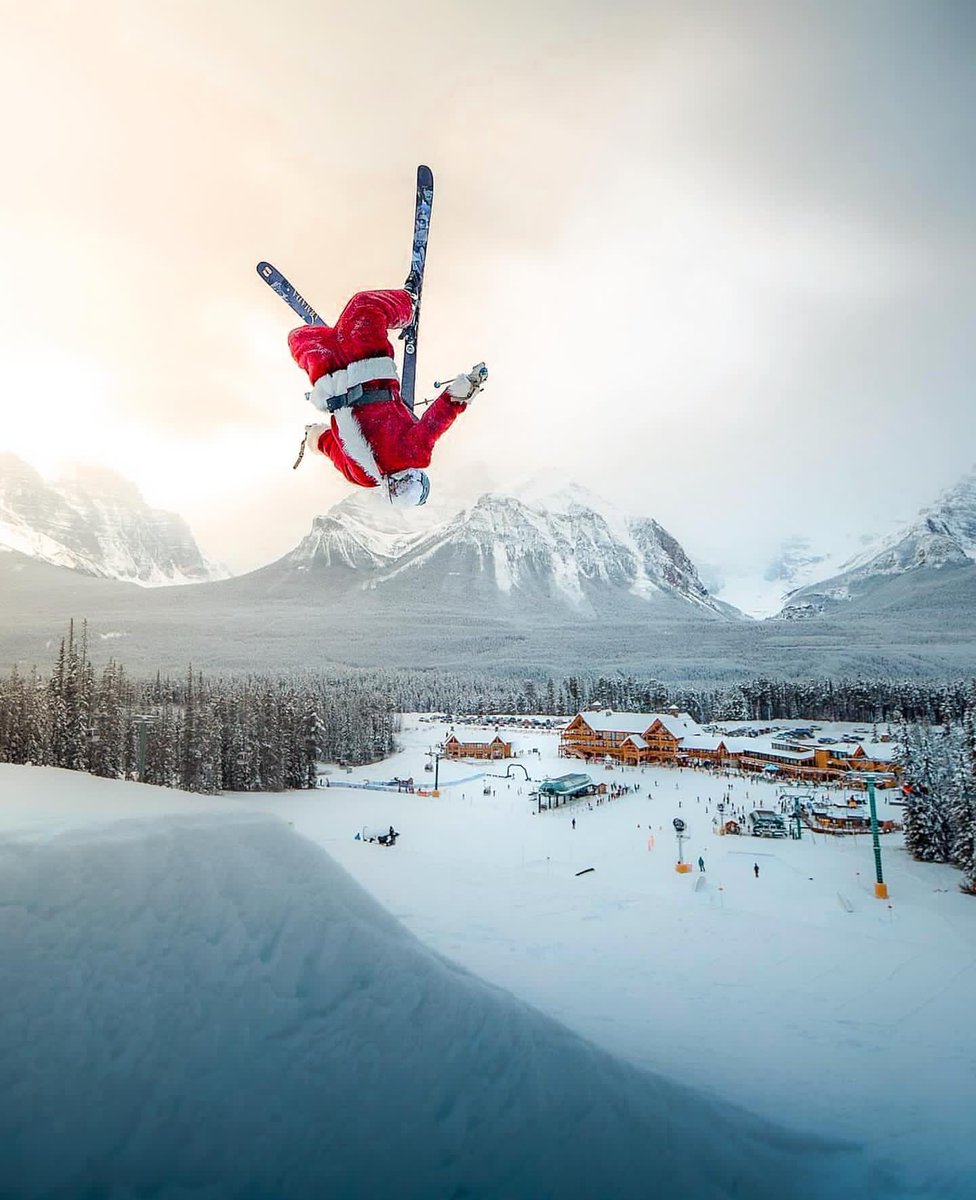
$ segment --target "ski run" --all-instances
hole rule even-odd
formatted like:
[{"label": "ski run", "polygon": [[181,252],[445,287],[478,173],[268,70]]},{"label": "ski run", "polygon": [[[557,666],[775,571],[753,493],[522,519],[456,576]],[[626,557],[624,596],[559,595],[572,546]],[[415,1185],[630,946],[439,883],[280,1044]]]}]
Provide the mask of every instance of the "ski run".
[{"label": "ski run", "polygon": [[[0,1038],[4,1196],[546,1197],[951,1198],[973,1195],[976,949],[970,898],[958,893],[958,871],[911,861],[895,833],[881,841],[889,900],[875,899],[871,838],[803,833],[801,840],[715,835],[716,806],[777,808],[784,784],[668,767],[609,768],[559,759],[557,733],[538,727],[501,729],[519,757],[507,762],[438,762],[436,798],[428,753],[450,732],[443,720],[406,716],[399,753],[368,769],[326,768],[318,790],[208,798],[46,768],[0,765],[5,1017]],[[583,769],[610,791],[544,812],[530,795],[543,779]],[[686,821],[688,873],[676,873],[675,817]],[[399,836],[390,848],[355,835],[393,825]],[[453,727],[460,739],[484,740],[485,730]],[[397,791],[392,780],[411,778],[424,793]],[[881,817],[899,818],[882,793]]]}]

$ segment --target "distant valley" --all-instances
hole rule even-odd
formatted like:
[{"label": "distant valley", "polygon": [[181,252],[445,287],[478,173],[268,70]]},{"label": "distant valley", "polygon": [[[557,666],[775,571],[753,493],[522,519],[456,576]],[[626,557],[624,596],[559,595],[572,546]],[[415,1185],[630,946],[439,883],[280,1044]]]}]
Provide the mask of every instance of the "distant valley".
[{"label": "distant valley", "polygon": [[[158,577],[161,562],[179,563],[178,576],[210,571],[191,538],[180,553],[145,553],[144,534],[126,542],[124,519],[108,535],[102,514],[102,538],[126,572],[112,579],[104,561],[97,571],[35,553],[22,526],[20,544],[0,553],[0,654],[5,665],[44,663],[70,617],[88,619],[94,657],[114,656],[135,670],[181,672],[190,664],[209,670],[375,667],[535,675],[601,672],[646,674],[670,682],[724,682],[765,673],[793,677],[846,674],[941,677],[971,673],[976,667],[976,566],[970,553],[972,480],[955,488],[947,505],[936,505],[900,538],[866,553],[839,576],[794,590],[780,618],[755,622],[710,594],[680,543],[652,518],[623,515],[579,487],[535,499],[489,493],[460,511],[399,516],[368,493],[354,494],[314,520],[306,538],[282,559],[242,576],[171,586],[135,586]],[[56,528],[48,511],[42,526],[46,538]]]}]

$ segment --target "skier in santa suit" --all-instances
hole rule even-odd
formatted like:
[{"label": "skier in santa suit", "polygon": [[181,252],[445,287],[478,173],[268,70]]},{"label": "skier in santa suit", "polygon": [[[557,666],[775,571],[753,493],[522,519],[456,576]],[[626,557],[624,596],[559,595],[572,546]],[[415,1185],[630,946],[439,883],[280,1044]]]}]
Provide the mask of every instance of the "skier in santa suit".
[{"label": "skier in santa suit", "polygon": [[347,304],[335,325],[305,325],[289,333],[289,346],[294,360],[306,372],[313,387],[307,398],[320,412],[332,414],[328,424],[307,425],[304,447],[328,457],[348,481],[365,488],[382,487],[391,502],[399,506],[425,503],[430,483],[423,469],[429,465],[434,444],[468,406],[488,376],[483,363],[455,378],[418,419],[402,400],[393,349],[387,331],[405,326],[411,319],[414,300],[407,290],[360,291]]}]

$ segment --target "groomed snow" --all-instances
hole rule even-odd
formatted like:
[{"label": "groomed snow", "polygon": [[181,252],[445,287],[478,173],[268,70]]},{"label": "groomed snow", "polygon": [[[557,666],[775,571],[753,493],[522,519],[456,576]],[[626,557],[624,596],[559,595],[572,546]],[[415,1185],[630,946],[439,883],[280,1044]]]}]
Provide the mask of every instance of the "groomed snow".
[{"label": "groomed snow", "polygon": [[[874,900],[870,839],[805,838],[799,843],[713,836],[714,802],[731,783],[737,805],[773,807],[780,788],[682,770],[586,771],[641,790],[590,809],[586,801],[538,815],[522,780],[483,779],[484,765],[440,763],[440,798],[338,787],[408,775],[429,786],[424,752],[448,727],[409,717],[400,755],[367,770],[331,772],[329,790],[212,800],[45,769],[0,767],[0,929],[5,1015],[0,1031],[0,1139],[7,1148],[4,1196],[154,1193],[159,1196],[688,1197],[969,1198],[976,1170],[972,1133],[976,1061],[970,1030],[976,994],[976,908],[956,890],[958,872],[912,863],[892,836],[882,842],[891,903]],[[554,733],[509,732],[533,780],[580,767],[557,757]],[[687,858],[705,857],[706,874],[676,875],[672,816],[688,820]],[[402,835],[393,850],[354,841],[357,828],[393,823]],[[490,738],[494,730],[456,728],[460,737]]]},{"label": "groomed snow", "polygon": [[[976,1048],[971,1031],[976,1002],[976,901],[958,892],[959,871],[911,861],[898,834],[881,839],[890,902],[876,900],[871,838],[804,834],[800,842],[713,835],[714,804],[730,785],[737,807],[774,807],[783,785],[670,768],[609,771],[558,757],[555,733],[506,730],[533,780],[581,769],[608,783],[639,785],[641,790],[590,810],[585,801],[536,816],[517,765],[511,782],[493,778],[494,797],[483,795],[482,764],[440,762],[441,798],[369,793],[340,788],[266,799],[269,807],[321,844],[422,941],[630,1062],[708,1091],[803,1133],[854,1139],[893,1178],[860,1191],[823,1192],[826,1197],[971,1197],[976,1191]],[[331,774],[332,783],[411,776],[430,787],[424,753],[449,727],[413,717],[405,721],[402,753],[371,769]],[[403,835],[390,853],[351,840],[358,825],[393,823]],[[687,820],[686,860],[707,862],[705,876],[675,874],[674,816]],[[461,740],[490,739],[494,729],[457,726]],[[880,815],[900,819],[901,810],[879,791]],[[820,734],[841,737],[859,727],[821,725]]]},{"label": "groomed snow", "polygon": [[[418,942],[320,849],[277,818],[242,810],[242,806],[45,769],[0,766],[3,997],[0,1108],[4,1197],[418,1197],[777,1197],[835,1195],[848,1184],[867,1194],[860,1156],[815,1136],[785,1133],[722,1102],[617,1060],[509,995],[454,966]],[[394,865],[396,850],[360,847]]]}]

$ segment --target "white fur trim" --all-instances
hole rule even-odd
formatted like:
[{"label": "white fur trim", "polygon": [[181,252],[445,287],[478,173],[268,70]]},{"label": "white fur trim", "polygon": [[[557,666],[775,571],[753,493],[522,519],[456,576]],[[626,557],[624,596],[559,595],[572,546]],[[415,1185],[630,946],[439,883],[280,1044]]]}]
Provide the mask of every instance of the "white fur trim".
[{"label": "white fur trim", "polygon": [[313,424],[306,426],[306,451],[322,455],[325,453],[318,446],[319,440],[324,432],[331,427],[327,424]]},{"label": "white fur trim", "polygon": [[354,409],[347,408],[338,409],[333,417],[342,447],[347,456],[353,461],[369,476],[378,483],[382,477],[376,461],[372,449],[364,436]]},{"label": "white fur trim", "polygon": [[319,411],[328,411],[328,401],[347,392],[350,388],[363,383],[381,380],[399,380],[396,364],[392,357],[377,357],[354,362],[347,367],[322,376],[308,395],[309,400]]}]

